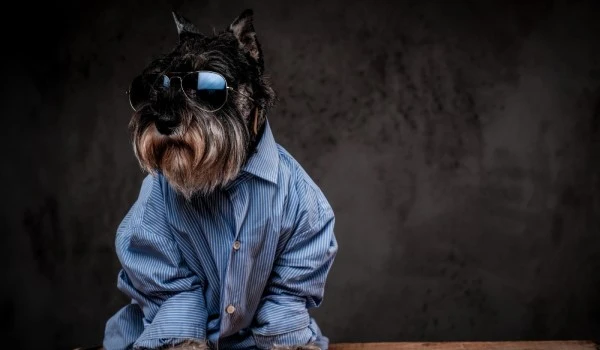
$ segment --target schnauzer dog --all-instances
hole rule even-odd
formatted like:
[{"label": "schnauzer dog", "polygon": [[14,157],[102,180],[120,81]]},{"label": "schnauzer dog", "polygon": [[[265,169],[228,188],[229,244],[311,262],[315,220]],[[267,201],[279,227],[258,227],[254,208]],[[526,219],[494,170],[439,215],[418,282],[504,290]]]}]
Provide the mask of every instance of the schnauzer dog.
[{"label": "schnauzer dog", "polygon": [[132,300],[107,321],[103,345],[106,350],[135,349],[326,349],[329,343],[307,311],[322,302],[326,279],[337,251],[337,243],[333,233],[334,213],[322,192],[290,154],[274,141],[266,116],[275,102],[275,94],[265,74],[263,54],[254,29],[252,10],[246,10],[225,30],[205,35],[180,14],[173,13],[179,37],[178,44],[171,52],[154,60],[132,82],[128,94],[134,112],[129,125],[136,157],[147,174],[138,198],[119,226],[116,239],[117,254],[122,265],[117,287]]}]

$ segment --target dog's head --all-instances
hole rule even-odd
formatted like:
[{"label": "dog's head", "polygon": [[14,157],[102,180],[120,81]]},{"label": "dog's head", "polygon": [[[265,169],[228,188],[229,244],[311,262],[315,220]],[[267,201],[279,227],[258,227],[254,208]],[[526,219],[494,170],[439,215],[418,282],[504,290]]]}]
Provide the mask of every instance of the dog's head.
[{"label": "dog's head", "polygon": [[133,82],[129,92],[134,112],[130,123],[135,153],[143,169],[151,173],[162,172],[172,187],[189,199],[195,193],[207,194],[227,184],[237,177],[257,143],[269,109],[273,104],[275,97],[272,89],[264,75],[264,65],[262,53],[253,25],[253,15],[251,10],[246,10],[223,31],[207,35],[203,34],[189,21],[180,15],[173,13],[180,40],[171,52],[151,62]]}]

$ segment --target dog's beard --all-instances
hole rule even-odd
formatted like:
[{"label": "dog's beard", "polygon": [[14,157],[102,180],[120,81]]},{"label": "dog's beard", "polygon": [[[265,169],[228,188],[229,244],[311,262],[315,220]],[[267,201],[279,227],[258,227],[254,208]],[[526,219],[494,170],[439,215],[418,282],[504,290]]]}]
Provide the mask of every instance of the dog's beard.
[{"label": "dog's beard", "polygon": [[171,186],[189,200],[195,194],[208,194],[221,187],[226,185],[236,178],[247,158],[250,137],[248,128],[243,119],[234,112],[225,108],[221,110],[218,116],[211,113],[203,112],[195,102],[188,101],[182,109],[178,111],[181,117],[181,123],[172,134],[167,136],[159,133],[154,122],[141,123],[144,108],[134,115],[130,126],[134,136],[134,150],[142,168],[153,175],[160,170]]}]

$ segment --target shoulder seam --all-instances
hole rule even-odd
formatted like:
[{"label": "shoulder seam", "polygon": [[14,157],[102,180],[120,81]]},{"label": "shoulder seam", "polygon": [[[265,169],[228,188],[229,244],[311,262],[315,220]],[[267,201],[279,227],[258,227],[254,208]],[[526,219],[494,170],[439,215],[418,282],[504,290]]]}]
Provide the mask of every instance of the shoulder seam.
[{"label": "shoulder seam", "polygon": [[[152,178],[152,183],[150,188],[146,197],[143,201],[139,201],[138,203],[140,206],[140,212],[141,210],[140,216],[139,223],[135,223],[132,221],[128,224],[127,229],[129,230],[137,228],[146,231],[144,226],[147,210],[147,205],[149,201],[155,186],[159,186],[161,198],[163,195],[162,186],[158,177],[160,175],[149,175],[153,177]],[[155,183],[156,180],[160,183]]]}]

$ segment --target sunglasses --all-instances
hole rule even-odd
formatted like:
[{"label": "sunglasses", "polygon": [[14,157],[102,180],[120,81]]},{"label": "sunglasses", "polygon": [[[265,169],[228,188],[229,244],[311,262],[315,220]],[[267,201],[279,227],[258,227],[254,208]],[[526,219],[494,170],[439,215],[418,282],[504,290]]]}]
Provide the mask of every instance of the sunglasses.
[{"label": "sunglasses", "polygon": [[193,72],[171,72],[164,74],[144,74],[134,78],[127,93],[131,107],[134,111],[138,111],[140,107],[147,103],[152,97],[155,91],[173,88],[181,90],[187,98],[201,103],[202,107],[198,107],[207,112],[213,112],[217,111],[223,107],[227,101],[228,95],[228,91],[233,91],[245,97],[254,102],[254,99],[247,95],[228,86],[226,80],[221,74],[210,71],[195,71]]}]

